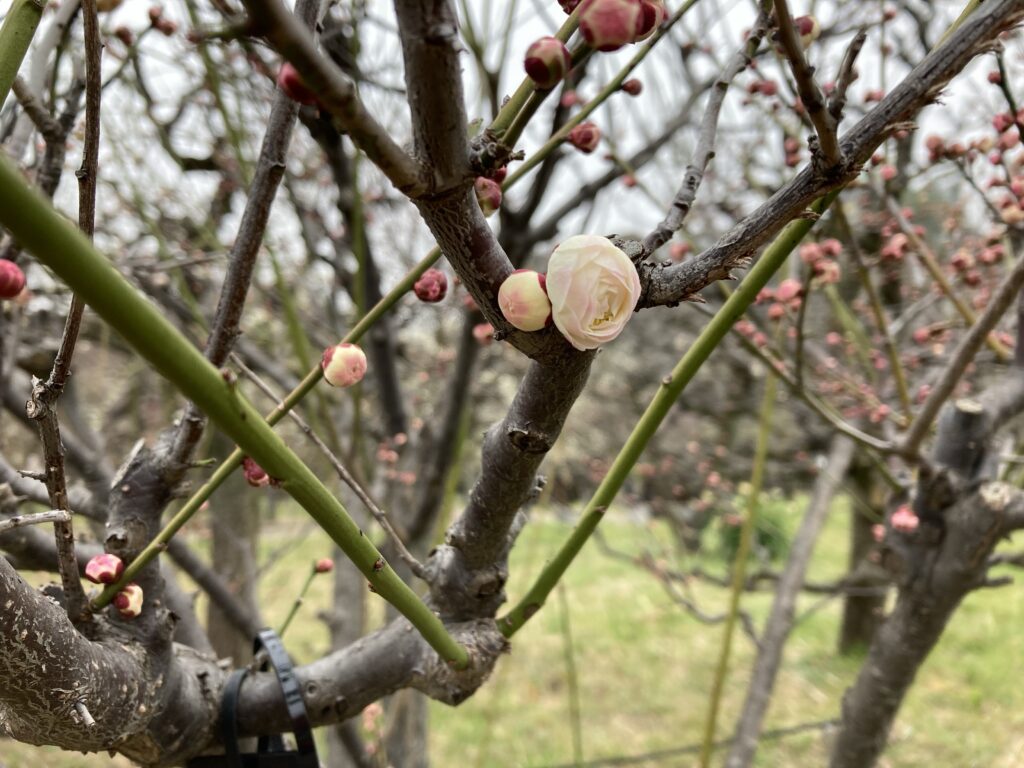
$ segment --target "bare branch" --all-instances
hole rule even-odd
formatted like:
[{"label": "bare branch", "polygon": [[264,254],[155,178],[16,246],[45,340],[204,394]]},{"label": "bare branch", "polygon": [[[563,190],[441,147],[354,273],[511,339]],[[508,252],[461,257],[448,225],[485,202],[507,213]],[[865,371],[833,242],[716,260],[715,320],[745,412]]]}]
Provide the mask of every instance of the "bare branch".
[{"label": "bare branch", "polygon": [[25,515],[20,515],[8,518],[0,521],[0,533],[24,526],[36,525],[47,523],[68,522],[71,518],[71,514],[66,510],[51,510]]}]

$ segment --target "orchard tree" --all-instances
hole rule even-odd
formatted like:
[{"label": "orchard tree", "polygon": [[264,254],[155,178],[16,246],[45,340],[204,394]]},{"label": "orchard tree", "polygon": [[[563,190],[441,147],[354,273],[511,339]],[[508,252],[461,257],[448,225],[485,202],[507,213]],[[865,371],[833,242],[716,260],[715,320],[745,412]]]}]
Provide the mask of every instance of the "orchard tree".
[{"label": "orchard tree", "polygon": [[[1011,55],[1024,0],[816,4],[816,17],[786,0],[760,0],[726,11],[698,0],[567,0],[551,3],[356,2],[253,0],[149,8],[106,0],[12,1],[0,29],[0,301],[0,384],[6,411],[0,451],[0,730],[15,740],[79,751],[114,750],[143,765],[170,765],[224,752],[226,732],[245,737],[289,731],[298,698],[312,726],[331,726],[339,766],[369,759],[349,719],[388,696],[410,696],[387,752],[393,765],[424,765],[422,696],[455,705],[472,696],[547,599],[621,490],[670,514],[692,540],[714,519],[736,531],[727,614],[700,762],[709,765],[741,592],[771,581],[776,603],[759,636],[758,660],[726,764],[751,765],[813,546],[840,479],[849,474],[868,503],[851,526],[855,563],[835,591],[848,596],[849,639],[871,643],[862,671],[841,704],[832,766],[873,766],[914,676],[966,594],[995,583],[996,545],[1024,524],[1024,501],[1002,459],[1001,428],[1024,408],[1021,345],[1006,316],[1023,286],[1024,156]],[[336,574],[331,653],[299,669],[292,697],[247,649],[262,624],[254,564],[260,507],[286,493],[339,548],[309,571]],[[509,555],[547,476],[571,498],[588,498],[575,529],[523,594],[506,595]],[[747,573],[766,472],[797,489],[820,451],[828,454],[782,572]],[[735,398],[693,381],[703,364],[739,372]],[[388,604],[388,623],[363,637],[366,585]],[[213,557],[204,559],[177,534],[208,519]],[[179,582],[183,572],[210,597],[211,615],[205,625]],[[594,432],[559,437],[578,399]],[[78,183],[77,228],[58,211],[77,209],[61,179],[72,166]],[[18,571],[56,572],[60,584],[36,589]],[[740,514],[723,514],[723,504],[745,480]],[[876,628],[889,588],[898,591],[892,613]],[[696,578],[647,564],[659,579]],[[635,425],[613,419],[633,399]],[[473,426],[492,421],[477,445]],[[793,404],[774,408],[781,387]]]}]

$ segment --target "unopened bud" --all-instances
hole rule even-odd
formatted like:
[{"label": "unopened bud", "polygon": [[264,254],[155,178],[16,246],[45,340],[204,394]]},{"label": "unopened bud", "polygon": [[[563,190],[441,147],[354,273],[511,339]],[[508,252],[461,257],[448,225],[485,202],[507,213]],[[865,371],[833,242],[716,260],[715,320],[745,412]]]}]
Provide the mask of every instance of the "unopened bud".
[{"label": "unopened bud", "polygon": [[567,137],[568,141],[575,147],[583,153],[588,154],[594,151],[599,145],[601,138],[601,130],[593,123],[588,121],[575,126],[569,133]]},{"label": "unopened bud", "polygon": [[325,349],[321,362],[324,378],[331,386],[340,387],[347,387],[355,384],[362,380],[367,369],[367,362],[366,357],[361,348],[354,344],[348,343],[342,343]]},{"label": "unopened bud", "polygon": [[820,25],[816,17],[809,15],[796,17],[793,21],[795,29],[800,36],[801,44],[805,50],[817,39],[820,34]]},{"label": "unopened bud", "polygon": [[4,259],[0,259],[0,299],[10,299],[18,296],[24,288],[26,282],[24,273],[19,266],[12,261]]},{"label": "unopened bud", "polygon": [[643,91],[643,85],[641,81],[635,77],[624,82],[620,85],[621,90],[631,96],[637,96]]},{"label": "unopened bud", "polygon": [[642,25],[643,10],[637,0],[583,0],[579,15],[579,28],[589,46],[600,51],[614,51],[636,39],[637,31]]},{"label": "unopened bud", "polygon": [[634,42],[638,42],[652,35],[663,23],[667,15],[664,0],[640,0],[641,12],[637,24],[637,28]]},{"label": "unopened bud", "polygon": [[316,561],[314,568],[315,573],[328,573],[332,571],[334,567],[333,561],[329,558],[324,557]]},{"label": "unopened bud", "polygon": [[551,304],[547,294],[544,275],[532,270],[517,270],[504,280],[498,291],[498,302],[500,310],[507,321],[519,330],[530,332],[542,329],[551,322]]},{"label": "unopened bud", "polygon": [[126,585],[113,599],[113,604],[122,616],[129,618],[137,617],[141,612],[144,598],[142,588],[137,584],[133,582]]},{"label": "unopened bud", "polygon": [[568,50],[562,41],[554,37],[549,36],[540,38],[530,45],[527,50],[524,62],[525,71],[538,89],[551,89],[565,77],[571,67],[571,57]]},{"label": "unopened bud", "polygon": [[418,299],[427,303],[434,303],[439,302],[445,298],[448,285],[447,278],[443,271],[432,268],[425,271],[421,277],[415,283],[413,289]]},{"label": "unopened bud", "polygon": [[93,556],[88,562],[85,569],[85,576],[89,581],[99,584],[108,584],[116,582],[124,572],[124,563],[118,556],[108,553]]},{"label": "unopened bud", "polygon": [[485,217],[493,214],[500,207],[502,200],[502,192],[500,184],[492,180],[485,177],[478,177],[474,185],[478,203]]},{"label": "unopened bud", "polygon": [[248,484],[253,487],[264,487],[270,484],[270,477],[262,467],[254,460],[247,456],[243,458],[243,474]]},{"label": "unopened bud", "polygon": [[317,98],[315,94],[306,84],[294,66],[289,62],[284,62],[279,71],[276,80],[278,87],[291,99],[301,104],[310,106],[317,104]]}]

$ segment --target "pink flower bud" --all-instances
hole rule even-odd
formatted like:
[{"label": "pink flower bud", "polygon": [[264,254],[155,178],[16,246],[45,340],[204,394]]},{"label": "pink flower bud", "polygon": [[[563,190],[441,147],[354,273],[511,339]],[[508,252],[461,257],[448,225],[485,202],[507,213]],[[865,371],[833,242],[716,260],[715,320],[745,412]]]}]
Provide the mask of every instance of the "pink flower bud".
[{"label": "pink flower bud", "polygon": [[1001,74],[998,70],[994,70],[989,72],[987,76],[988,82],[992,84],[1001,84],[1002,80]]},{"label": "pink flower bud", "polygon": [[248,484],[253,487],[264,487],[270,484],[270,477],[262,467],[254,460],[247,456],[243,458],[243,474]]},{"label": "pink flower bud", "polygon": [[564,43],[555,37],[547,36],[539,39],[532,43],[527,50],[524,62],[525,71],[538,89],[550,89],[557,85],[565,76],[571,68],[571,56]]},{"label": "pink flower bud", "polygon": [[805,50],[817,39],[820,34],[820,24],[814,16],[807,15],[798,17],[793,20],[795,29],[800,36],[802,46]]},{"label": "pink flower bud", "polygon": [[315,93],[309,89],[296,69],[290,62],[284,62],[277,76],[277,84],[289,98],[303,105],[314,105],[318,102]]},{"label": "pink flower bud", "polygon": [[333,561],[329,558],[324,557],[316,561],[314,568],[315,573],[328,573],[332,571],[334,567]]},{"label": "pink flower bud", "polygon": [[683,261],[690,252],[692,248],[688,242],[674,242],[670,247],[670,251],[669,255],[671,261],[677,263]]},{"label": "pink flower bud", "polygon": [[129,618],[137,617],[141,612],[144,598],[142,588],[137,584],[133,582],[126,585],[113,599],[113,604],[122,616]]},{"label": "pink flower bud", "polygon": [[614,51],[631,42],[636,38],[637,31],[642,25],[642,5],[636,0],[583,0],[579,15],[579,28],[589,46],[600,51]]},{"label": "pink flower bud", "polygon": [[572,145],[585,154],[589,154],[597,148],[600,142],[601,136],[601,130],[593,123],[588,121],[580,124],[573,128],[568,134],[567,139]]},{"label": "pink flower bud", "polygon": [[908,504],[903,504],[892,514],[891,523],[893,529],[905,533],[912,533],[919,527],[919,519],[912,509]]},{"label": "pink flower bud", "polygon": [[479,206],[485,217],[493,214],[500,207],[502,200],[502,192],[500,184],[492,180],[485,177],[478,177],[474,185]]},{"label": "pink flower bud", "polygon": [[482,323],[474,326],[472,332],[475,339],[481,346],[487,346],[491,344],[493,340],[494,328],[490,323]]},{"label": "pink flower bud", "polygon": [[18,296],[24,288],[26,283],[25,276],[20,267],[12,261],[4,259],[0,259],[0,299],[10,299]]},{"label": "pink flower bud", "polygon": [[108,584],[116,582],[124,572],[124,564],[118,556],[108,553],[93,556],[88,562],[85,569],[85,576],[89,581],[99,584]]},{"label": "pink flower bud", "polygon": [[367,361],[365,355],[359,346],[349,343],[341,343],[324,350],[321,363],[324,378],[331,386],[340,387],[347,387],[355,384],[362,380],[367,370]]},{"label": "pink flower bud", "polygon": [[425,271],[414,285],[414,292],[418,299],[427,303],[434,303],[439,302],[445,298],[448,284],[446,275],[438,269],[431,268]]},{"label": "pink flower bud", "polygon": [[1002,133],[1009,129],[1014,123],[1014,117],[1008,112],[996,114],[992,121],[994,128],[998,133]]},{"label": "pink flower bud", "polygon": [[636,34],[633,42],[641,41],[652,35],[663,23],[667,15],[664,0],[640,0],[641,12],[637,24]]},{"label": "pink flower bud", "polygon": [[579,96],[575,90],[567,90],[563,92],[560,101],[560,106],[567,109],[572,107],[580,103],[580,99]]},{"label": "pink flower bud", "polygon": [[873,539],[878,543],[881,543],[884,538],[885,534],[885,526],[881,524],[874,524],[871,529]]},{"label": "pink flower bud", "polygon": [[643,91],[643,84],[638,78],[632,78],[622,83],[621,90],[631,96],[637,96]]},{"label": "pink flower bud", "polygon": [[500,310],[507,321],[519,330],[530,332],[542,329],[551,322],[551,304],[547,294],[545,276],[533,270],[515,270],[501,285],[498,292],[498,302]]}]

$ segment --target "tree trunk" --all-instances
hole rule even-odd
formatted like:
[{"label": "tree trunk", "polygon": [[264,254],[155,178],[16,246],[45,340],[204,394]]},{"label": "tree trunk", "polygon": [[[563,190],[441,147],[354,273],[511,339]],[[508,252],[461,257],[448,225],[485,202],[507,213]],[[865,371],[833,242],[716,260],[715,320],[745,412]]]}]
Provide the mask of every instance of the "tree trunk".
[{"label": "tree trunk", "polygon": [[[851,506],[849,567],[847,581],[858,586],[871,586],[860,574],[876,572],[874,568],[865,569],[865,558],[874,546],[872,531],[873,520],[867,516],[873,514],[878,522],[884,519],[884,505],[885,489],[869,465],[859,464],[850,473],[849,477],[855,497]],[[842,622],[838,643],[839,653],[848,654],[864,650],[869,646],[882,620],[886,597],[884,593],[874,594],[853,593],[845,595]],[[862,502],[868,508],[857,508]],[[875,582],[869,576],[867,581]]]}]

